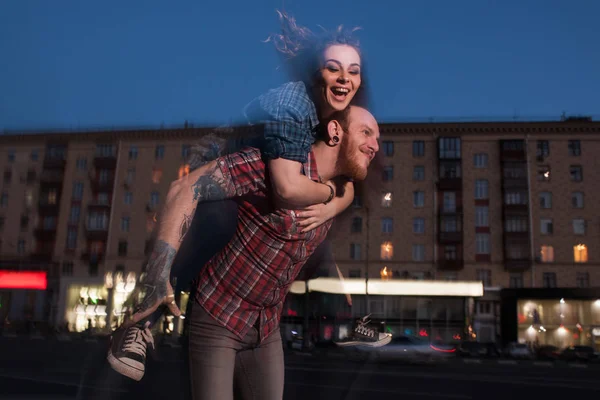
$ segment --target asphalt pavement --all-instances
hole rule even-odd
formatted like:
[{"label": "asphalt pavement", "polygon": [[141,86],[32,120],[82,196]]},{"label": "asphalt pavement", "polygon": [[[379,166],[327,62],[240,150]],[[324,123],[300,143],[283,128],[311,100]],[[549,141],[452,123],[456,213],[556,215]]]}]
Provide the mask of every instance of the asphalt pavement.
[{"label": "asphalt pavement", "polygon": [[[382,363],[371,359],[349,359],[338,355],[318,356],[287,352],[286,357],[285,400],[308,399],[312,400],[417,399],[477,399],[582,398],[595,398],[600,396],[600,366],[580,364],[562,364],[531,362],[515,362],[508,360],[464,360],[453,357],[446,360],[423,364],[411,364],[399,362]],[[156,355],[149,359],[146,374],[141,382],[134,382],[113,372],[105,361],[107,345],[103,340],[79,340],[67,342],[53,340],[13,338],[0,340],[0,399],[130,399],[142,397],[146,399],[189,399],[187,373],[183,348],[159,347]]]}]

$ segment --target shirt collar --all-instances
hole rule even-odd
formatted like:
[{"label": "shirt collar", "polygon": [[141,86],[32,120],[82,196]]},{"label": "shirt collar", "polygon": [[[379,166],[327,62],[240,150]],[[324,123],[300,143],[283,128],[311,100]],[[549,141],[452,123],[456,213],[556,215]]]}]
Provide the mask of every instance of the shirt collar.
[{"label": "shirt collar", "polygon": [[309,153],[307,158],[307,162],[303,164],[303,173],[312,180],[315,181],[319,182],[321,181],[320,177],[318,173],[317,165],[313,150],[311,149]]}]

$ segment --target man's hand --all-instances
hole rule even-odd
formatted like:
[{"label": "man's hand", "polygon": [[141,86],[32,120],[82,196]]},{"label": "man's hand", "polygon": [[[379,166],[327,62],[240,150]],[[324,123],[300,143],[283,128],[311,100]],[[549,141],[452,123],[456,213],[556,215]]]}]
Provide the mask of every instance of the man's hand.
[{"label": "man's hand", "polygon": [[174,316],[179,317],[181,312],[176,303],[175,300],[174,292],[170,283],[166,281],[166,285],[157,286],[146,284],[142,284],[143,288],[145,292],[143,301],[137,306],[131,319],[134,324],[146,318],[156,311],[161,305],[166,305],[168,309]]}]

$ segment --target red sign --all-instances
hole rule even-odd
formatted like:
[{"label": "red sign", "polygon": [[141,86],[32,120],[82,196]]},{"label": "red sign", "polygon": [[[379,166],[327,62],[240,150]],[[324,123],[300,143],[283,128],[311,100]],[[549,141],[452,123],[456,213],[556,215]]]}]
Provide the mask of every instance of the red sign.
[{"label": "red sign", "polygon": [[0,289],[32,289],[45,290],[47,287],[47,272],[31,271],[14,271],[0,270]]}]

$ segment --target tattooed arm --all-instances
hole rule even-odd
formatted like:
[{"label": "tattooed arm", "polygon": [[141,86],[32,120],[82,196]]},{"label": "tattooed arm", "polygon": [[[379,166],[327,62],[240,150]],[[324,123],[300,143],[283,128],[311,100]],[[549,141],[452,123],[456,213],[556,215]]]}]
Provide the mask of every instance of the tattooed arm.
[{"label": "tattooed arm", "polygon": [[159,215],[154,246],[146,267],[146,274],[140,286],[144,296],[142,302],[138,305],[132,318],[133,322],[137,322],[149,316],[162,304],[166,304],[174,315],[179,316],[180,312],[174,301],[173,291],[169,282],[171,267],[181,244],[190,226],[197,204],[201,202],[221,200],[235,196],[236,190],[229,173],[226,177],[217,163],[218,160],[207,163],[182,178],[175,181],[171,184],[163,207]]}]

